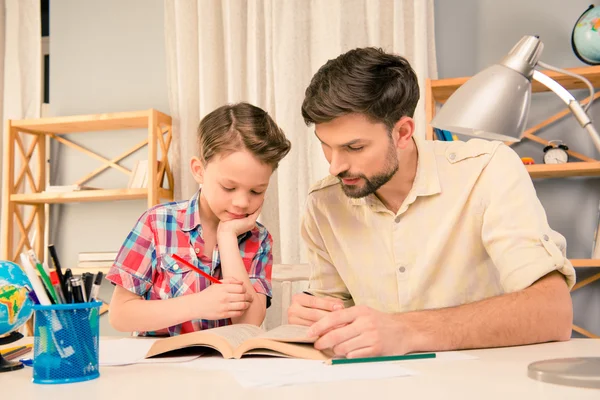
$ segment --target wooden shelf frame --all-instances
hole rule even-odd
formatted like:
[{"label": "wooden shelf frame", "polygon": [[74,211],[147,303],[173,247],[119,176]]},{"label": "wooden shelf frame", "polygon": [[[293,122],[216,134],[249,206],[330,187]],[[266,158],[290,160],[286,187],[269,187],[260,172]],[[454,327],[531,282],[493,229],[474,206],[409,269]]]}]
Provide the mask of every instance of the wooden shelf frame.
[{"label": "wooden shelf frame", "polygon": [[[568,153],[571,157],[581,161],[556,165],[536,164],[525,166],[532,179],[549,178],[582,177],[600,177],[600,160],[596,160],[569,149]],[[425,110],[427,123],[426,140],[434,140],[434,133],[431,124],[436,112],[438,105],[445,103],[450,96],[462,85],[472,77],[462,77],[436,80],[427,79],[425,90]],[[530,140],[545,146],[550,142],[535,135],[543,129],[571,114],[570,109],[566,108],[527,130],[523,133],[523,139]],[[542,72],[547,75],[569,90],[587,89],[586,85],[576,78],[553,71],[546,70]],[[600,87],[600,66],[593,66],[567,69],[569,71],[587,78],[595,88]],[[571,262],[576,269],[587,268],[600,268],[600,259],[572,259]],[[600,271],[586,279],[576,283],[572,291],[578,290],[600,279]],[[599,336],[573,324],[573,330],[582,334],[587,337],[600,338]],[[532,81],[532,93],[551,91],[538,82]],[[600,92],[596,92],[593,100],[600,98]],[[590,99],[585,99],[581,104],[586,104]],[[515,143],[505,142],[508,146]]]},{"label": "wooden shelf frame", "polygon": [[[0,244],[0,258],[16,261],[20,252],[33,248],[40,258],[44,258],[44,231],[47,217],[46,204],[146,199],[148,208],[158,204],[160,199],[172,200],[174,183],[173,174],[169,163],[168,154],[172,141],[172,117],[153,109],[139,111],[20,120],[7,120],[4,136],[3,157],[3,203],[1,219],[3,235]],[[156,179],[149,179],[147,188],[86,190],[70,192],[45,192],[46,186],[47,162],[49,154],[46,138],[56,141],[99,161],[101,165],[74,183],[82,185],[110,168],[129,175],[133,172],[118,163],[125,158],[147,146],[148,174]],[[125,129],[148,129],[147,138],[110,159],[69,140],[64,136],[70,134]],[[170,189],[161,188],[165,175]],[[35,241],[29,238],[35,231]]]}]

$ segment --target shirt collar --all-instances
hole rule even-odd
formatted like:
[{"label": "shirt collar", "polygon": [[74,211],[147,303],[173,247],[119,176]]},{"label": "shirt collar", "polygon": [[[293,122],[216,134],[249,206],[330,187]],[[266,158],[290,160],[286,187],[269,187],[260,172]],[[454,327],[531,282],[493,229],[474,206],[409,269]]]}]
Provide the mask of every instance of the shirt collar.
[{"label": "shirt collar", "polygon": [[[437,166],[436,158],[433,146],[433,142],[414,136],[413,138],[418,154],[416,175],[413,184],[412,188],[408,194],[406,204],[411,204],[419,196],[427,196],[441,193],[441,188]],[[350,198],[350,203],[354,205],[365,205],[375,207],[382,206],[381,201],[373,194],[362,198]]]},{"label": "shirt collar", "polygon": [[192,197],[188,202],[188,207],[187,207],[182,227],[183,232],[188,232],[193,230],[201,226],[199,211],[199,202],[200,188]]}]

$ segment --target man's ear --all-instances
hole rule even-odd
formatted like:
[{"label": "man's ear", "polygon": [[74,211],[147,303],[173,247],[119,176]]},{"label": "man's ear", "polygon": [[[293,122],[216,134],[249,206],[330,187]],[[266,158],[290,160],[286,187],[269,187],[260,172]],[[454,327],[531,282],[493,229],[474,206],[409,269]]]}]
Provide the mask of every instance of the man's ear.
[{"label": "man's ear", "polygon": [[191,172],[195,180],[198,184],[203,184],[204,176],[204,165],[202,161],[197,157],[192,157],[192,158],[190,162],[190,166]]},{"label": "man's ear", "polygon": [[408,146],[410,142],[414,132],[415,126],[414,120],[410,117],[404,115],[394,126],[392,132],[392,136],[395,146],[400,149],[404,149]]}]

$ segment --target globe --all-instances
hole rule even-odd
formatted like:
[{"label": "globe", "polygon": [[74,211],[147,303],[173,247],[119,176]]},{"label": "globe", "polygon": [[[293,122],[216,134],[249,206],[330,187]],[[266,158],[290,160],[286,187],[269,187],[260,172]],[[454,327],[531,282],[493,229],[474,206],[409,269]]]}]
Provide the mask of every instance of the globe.
[{"label": "globe", "polygon": [[576,23],[572,33],[571,40],[572,47],[575,54],[579,59],[585,63],[592,65],[600,65],[600,9],[590,5],[588,9],[581,15]]},{"label": "globe", "polygon": [[33,310],[33,303],[27,294],[32,286],[25,272],[16,264],[12,262],[0,260],[0,338],[16,330],[20,327],[31,317]]}]

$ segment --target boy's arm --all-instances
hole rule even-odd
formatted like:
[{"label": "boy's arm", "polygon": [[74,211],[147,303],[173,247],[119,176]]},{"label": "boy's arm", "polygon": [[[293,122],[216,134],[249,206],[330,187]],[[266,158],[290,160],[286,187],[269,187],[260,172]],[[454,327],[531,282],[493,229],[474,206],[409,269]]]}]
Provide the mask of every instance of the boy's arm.
[{"label": "boy's arm", "polygon": [[[253,299],[249,308],[240,316],[231,319],[234,324],[244,323],[259,326],[262,324],[266,314],[266,296],[261,293],[257,293],[250,279],[242,258],[240,252],[237,236],[235,232],[223,232],[218,234],[218,243],[221,262],[222,273],[224,278],[234,278],[242,282],[247,292]],[[263,250],[261,245],[259,253]]]},{"label": "boy's arm", "polygon": [[233,279],[224,279],[222,284],[212,285],[201,292],[169,299],[153,300],[145,300],[140,296],[120,286],[116,286],[110,305],[109,312],[110,323],[116,330],[125,332],[142,331],[155,331],[196,319],[215,320],[240,317],[252,301],[251,295],[245,291],[245,286]]}]

